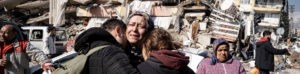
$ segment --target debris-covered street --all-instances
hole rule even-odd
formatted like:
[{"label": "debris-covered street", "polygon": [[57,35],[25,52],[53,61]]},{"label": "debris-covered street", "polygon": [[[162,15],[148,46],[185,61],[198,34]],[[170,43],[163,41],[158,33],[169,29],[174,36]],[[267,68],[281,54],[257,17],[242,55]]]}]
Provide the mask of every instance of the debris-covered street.
[{"label": "debris-covered street", "polygon": [[[81,52],[75,52],[76,38],[80,35],[84,35],[85,31],[95,27],[100,27],[108,20],[113,18],[118,19],[125,23],[128,27],[129,20],[134,16],[129,16],[136,11],[140,11],[149,14],[149,19],[144,19],[148,21],[152,19],[154,27],[168,31],[171,35],[174,41],[173,42],[181,45],[178,51],[189,57],[189,63],[186,65],[196,74],[200,63],[206,58],[210,58],[217,57],[218,62],[220,60],[217,55],[219,44],[215,47],[215,40],[222,39],[226,40],[228,43],[229,55],[234,59],[240,61],[245,70],[246,74],[250,74],[250,71],[257,67],[258,67],[255,62],[257,57],[262,57],[258,51],[262,46],[269,47],[261,44],[260,43],[265,36],[265,31],[270,31],[270,37],[268,38],[274,48],[279,50],[273,50],[279,53],[279,51],[287,50],[288,54],[284,53],[280,53],[280,55],[275,54],[267,49],[266,53],[271,53],[275,56],[273,62],[274,67],[270,73],[273,74],[300,74],[300,28],[294,27],[293,19],[292,19],[295,6],[290,5],[290,0],[0,0],[0,26],[9,25],[14,25],[20,28],[19,38],[27,40],[35,47],[39,49],[45,49],[43,45],[48,41],[48,34],[53,26],[55,29],[55,37],[53,43],[56,54],[53,54],[49,51],[48,57],[54,65],[62,63],[80,55]],[[51,74],[49,70],[43,72],[43,64],[40,65],[39,58],[29,58],[33,60],[29,64],[30,74]],[[4,46],[6,42],[1,41],[2,35],[2,30],[1,28],[0,45],[1,56],[7,55],[4,53]],[[5,67],[1,65],[1,59],[0,61],[0,74],[5,71]],[[144,57],[144,52],[141,48],[138,53]],[[135,44],[131,44],[129,40],[130,46],[135,46]],[[136,45],[142,45],[143,41]],[[138,46],[134,49],[140,49]],[[146,16],[143,14],[137,14],[139,15]],[[132,58],[128,55],[130,60]],[[128,52],[124,49],[126,53]],[[223,72],[218,73],[222,74]]]}]

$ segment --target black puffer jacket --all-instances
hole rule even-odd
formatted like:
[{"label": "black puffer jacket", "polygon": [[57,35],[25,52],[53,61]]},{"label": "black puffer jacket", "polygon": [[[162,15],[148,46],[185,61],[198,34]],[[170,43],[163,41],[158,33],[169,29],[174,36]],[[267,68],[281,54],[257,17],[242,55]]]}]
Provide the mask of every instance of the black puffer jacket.
[{"label": "black puffer jacket", "polygon": [[258,69],[262,69],[272,71],[274,70],[274,55],[279,54],[284,54],[288,52],[286,49],[275,49],[272,45],[270,41],[266,38],[260,38],[262,39],[258,42],[257,42],[256,46],[257,45],[256,55],[255,64]]},{"label": "black puffer jacket", "polygon": [[138,70],[131,65],[129,59],[123,50],[122,50],[120,45],[114,38],[111,34],[103,29],[99,28],[91,28],[84,32],[80,35],[77,38],[75,44],[75,49],[77,52],[81,52],[84,54],[85,54],[91,49],[98,46],[107,45],[111,45],[100,50],[95,52],[89,56],[86,64],[82,73],[85,74],[139,74]]},{"label": "black puffer jacket", "polygon": [[[142,53],[141,48],[136,47],[131,45],[128,45],[126,51],[125,51],[128,56],[129,56],[130,62],[136,69],[137,65],[143,62],[144,62],[144,60],[142,56]],[[128,44],[130,44],[129,42]]]}]

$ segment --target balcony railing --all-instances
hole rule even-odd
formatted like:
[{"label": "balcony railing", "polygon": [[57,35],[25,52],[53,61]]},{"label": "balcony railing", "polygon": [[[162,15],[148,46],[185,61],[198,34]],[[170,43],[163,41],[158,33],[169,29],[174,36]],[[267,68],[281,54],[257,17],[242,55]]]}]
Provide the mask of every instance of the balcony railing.
[{"label": "balcony railing", "polygon": [[283,4],[282,6],[282,3],[276,3],[262,2],[257,2],[256,4],[255,2],[255,7],[259,7],[270,8],[276,8],[277,9],[282,8]]}]

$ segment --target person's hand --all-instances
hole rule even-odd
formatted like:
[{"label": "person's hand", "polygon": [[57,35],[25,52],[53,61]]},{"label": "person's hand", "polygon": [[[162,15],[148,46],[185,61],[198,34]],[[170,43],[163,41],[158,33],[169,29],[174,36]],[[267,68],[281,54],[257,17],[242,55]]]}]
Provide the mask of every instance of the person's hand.
[{"label": "person's hand", "polygon": [[6,59],[0,59],[0,66],[1,66],[5,67],[7,64],[8,63]]},{"label": "person's hand", "polygon": [[51,72],[55,70],[55,68],[54,68],[52,63],[49,61],[46,62],[42,64],[42,69],[45,71],[50,70]]},{"label": "person's hand", "polygon": [[56,69],[53,67],[47,67],[46,69],[42,69],[45,71],[50,70],[52,72]]}]

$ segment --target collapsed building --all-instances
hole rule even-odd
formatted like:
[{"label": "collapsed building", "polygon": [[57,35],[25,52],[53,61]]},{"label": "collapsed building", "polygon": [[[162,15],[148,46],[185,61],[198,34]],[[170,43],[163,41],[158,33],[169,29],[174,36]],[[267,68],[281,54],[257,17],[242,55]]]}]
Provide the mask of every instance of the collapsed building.
[{"label": "collapsed building", "polygon": [[[185,48],[192,48],[200,50],[202,49],[207,50],[211,49],[211,44],[215,38],[224,38],[230,42],[232,55],[246,60],[254,58],[255,41],[257,41],[261,36],[261,32],[268,30],[272,31],[273,41],[277,41],[278,37],[275,32],[280,26],[281,11],[283,10],[286,0],[0,0],[0,19],[12,22],[22,26],[32,25],[39,26],[43,25],[46,26],[50,25],[68,28],[68,35],[77,35],[88,28],[95,27],[100,27],[108,18],[117,18],[125,21],[126,19],[132,11],[143,11],[149,13],[154,23],[155,27],[167,30],[171,33],[176,41],[182,43]],[[191,53],[199,54],[196,51]]]}]

